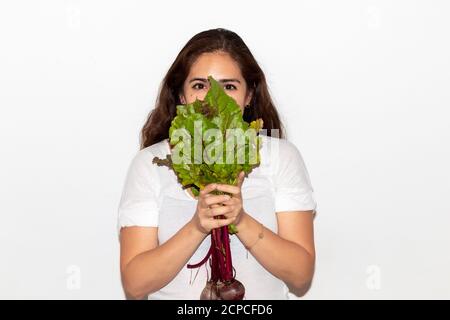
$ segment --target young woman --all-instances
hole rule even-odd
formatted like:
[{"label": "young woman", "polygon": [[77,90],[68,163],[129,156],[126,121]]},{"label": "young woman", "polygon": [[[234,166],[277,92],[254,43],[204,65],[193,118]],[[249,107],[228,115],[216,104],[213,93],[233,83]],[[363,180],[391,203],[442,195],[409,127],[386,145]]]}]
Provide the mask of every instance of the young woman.
[{"label": "young woman", "polygon": [[[231,250],[237,279],[245,285],[245,299],[287,299],[304,294],[312,281],[315,259],[313,221],[316,205],[308,173],[301,155],[296,147],[285,139],[277,111],[269,94],[264,74],[249,49],[236,33],[223,29],[214,29],[198,33],[183,47],[163,80],[155,108],[150,114],[142,130],[141,147],[132,161],[128,171],[119,207],[119,221],[121,254],[120,261],[123,287],[128,297],[138,299],[198,299],[208,279],[209,265],[194,271],[194,277],[186,265],[197,263],[206,255],[210,246],[210,239],[208,235],[213,228],[234,223],[240,232],[231,237]],[[204,97],[209,88],[208,75],[221,82],[226,93],[236,100],[247,123],[262,117],[267,135],[262,135],[261,164],[246,177],[240,174],[238,185],[208,184],[196,198],[190,190],[182,188],[172,170],[151,163],[155,156],[163,158],[170,153],[168,138],[169,127],[176,114],[176,105],[188,103]],[[232,197],[210,194],[214,189],[228,192]],[[226,219],[218,220],[213,218],[218,215],[224,215]]]}]

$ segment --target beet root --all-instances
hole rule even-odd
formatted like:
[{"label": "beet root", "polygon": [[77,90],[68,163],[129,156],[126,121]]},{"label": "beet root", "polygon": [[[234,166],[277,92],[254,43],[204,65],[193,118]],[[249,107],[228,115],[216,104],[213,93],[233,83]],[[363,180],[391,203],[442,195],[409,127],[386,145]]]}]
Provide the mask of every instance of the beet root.
[{"label": "beet root", "polygon": [[222,300],[241,300],[244,298],[245,292],[245,288],[241,282],[235,279],[231,279],[233,280],[218,283],[218,291],[219,295]]},{"label": "beet root", "polygon": [[200,300],[223,300],[219,297],[217,284],[212,281],[208,281],[205,287],[202,291],[200,298]]}]

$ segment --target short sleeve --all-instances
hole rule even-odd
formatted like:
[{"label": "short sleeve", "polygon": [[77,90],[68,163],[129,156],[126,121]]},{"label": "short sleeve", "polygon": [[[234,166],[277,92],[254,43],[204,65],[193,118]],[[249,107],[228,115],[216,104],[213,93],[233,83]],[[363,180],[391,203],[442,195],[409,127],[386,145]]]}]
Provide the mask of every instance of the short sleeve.
[{"label": "short sleeve", "polygon": [[159,191],[159,179],[155,168],[152,162],[153,156],[151,152],[146,149],[142,149],[135,155],[130,164],[127,173],[118,209],[118,229],[120,233],[121,227],[132,226],[137,226],[154,227],[158,226],[159,211],[157,199],[157,195]]},{"label": "short sleeve", "polygon": [[317,204],[314,198],[314,192],[306,166],[300,153],[296,146],[287,140],[280,139],[278,163],[276,172],[276,176],[274,180],[275,184],[275,212],[290,211],[307,211],[311,210],[316,211]]}]

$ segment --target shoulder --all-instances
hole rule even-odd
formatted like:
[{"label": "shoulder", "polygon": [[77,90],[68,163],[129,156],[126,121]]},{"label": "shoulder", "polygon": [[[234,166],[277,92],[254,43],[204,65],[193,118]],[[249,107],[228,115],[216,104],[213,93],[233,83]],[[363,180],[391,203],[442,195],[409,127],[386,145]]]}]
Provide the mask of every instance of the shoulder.
[{"label": "shoulder", "polygon": [[282,138],[263,136],[263,146],[261,150],[266,149],[261,155],[263,165],[262,168],[265,172],[271,176],[273,181],[276,186],[287,185],[298,185],[310,184],[309,174],[303,157],[298,147],[292,142]]},{"label": "shoulder", "polygon": [[169,146],[166,138],[154,144],[141,149],[135,153],[133,160],[133,162],[141,163],[143,162],[149,164],[151,164],[154,157],[165,158],[166,155],[170,153]]},{"label": "shoulder", "polygon": [[154,176],[157,175],[157,165],[153,164],[154,157],[164,158],[168,154],[169,148],[168,144],[165,139],[161,141],[152,145],[136,151],[131,161],[129,168],[130,173],[133,173],[139,175],[146,175],[150,174]]},{"label": "shoulder", "polygon": [[168,154],[170,153],[169,145],[168,143],[168,139],[164,139],[160,141],[144,148],[140,150],[140,151],[136,154],[142,156],[140,157],[145,157],[149,155],[160,157],[164,157]]},{"label": "shoulder", "polygon": [[295,144],[290,141],[286,139],[275,137],[260,135],[262,140],[261,152],[263,152],[266,159],[270,159],[271,162],[278,163],[285,163],[291,161],[297,161],[301,159],[301,155],[299,150]]}]

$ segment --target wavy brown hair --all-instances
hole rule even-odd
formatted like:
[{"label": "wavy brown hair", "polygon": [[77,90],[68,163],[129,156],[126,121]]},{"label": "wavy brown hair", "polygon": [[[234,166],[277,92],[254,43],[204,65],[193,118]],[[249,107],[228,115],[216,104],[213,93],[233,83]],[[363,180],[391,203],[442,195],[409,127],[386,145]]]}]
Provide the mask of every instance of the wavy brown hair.
[{"label": "wavy brown hair", "polygon": [[179,96],[183,89],[183,85],[195,60],[203,53],[218,52],[226,52],[238,63],[248,88],[254,91],[249,107],[244,108],[243,119],[248,122],[262,117],[264,126],[267,131],[267,135],[272,136],[272,129],[278,129],[278,138],[284,138],[284,130],[277,111],[269,93],[265,76],[251,52],[239,35],[232,31],[221,28],[217,28],[201,32],[192,37],[182,49],[169,69],[160,86],[155,108],[150,113],[141,131],[141,149],[149,146],[169,137],[169,130],[171,122],[176,115],[176,106],[181,104]]}]

